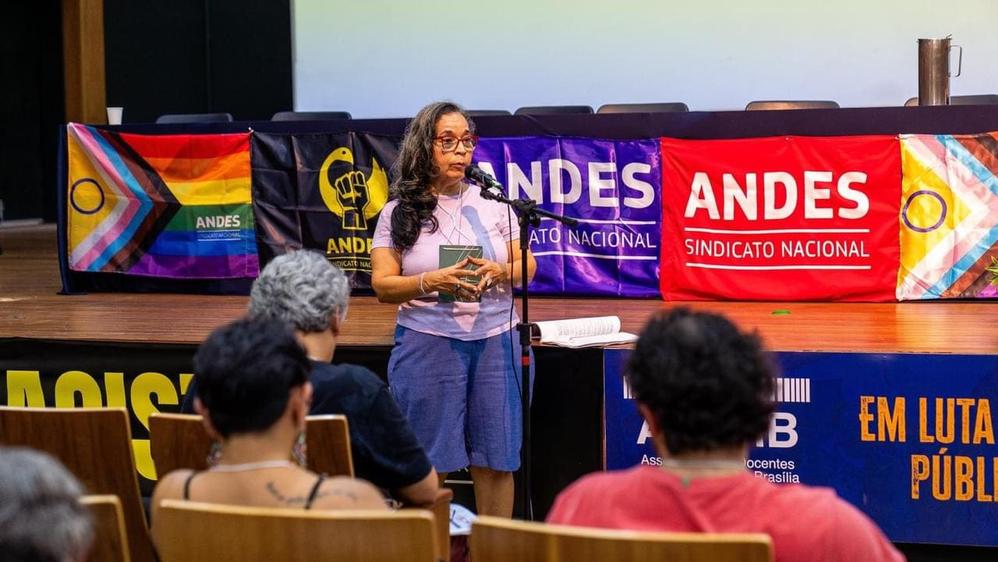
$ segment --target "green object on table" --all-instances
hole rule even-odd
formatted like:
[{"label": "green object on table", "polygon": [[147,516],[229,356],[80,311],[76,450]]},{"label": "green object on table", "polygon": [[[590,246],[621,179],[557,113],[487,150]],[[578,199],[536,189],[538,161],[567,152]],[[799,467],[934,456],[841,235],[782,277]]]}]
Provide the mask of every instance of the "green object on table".
[{"label": "green object on table", "polygon": [[791,314],[790,310],[784,309],[778,309],[773,311],[772,310],[772,315],[789,315]]}]

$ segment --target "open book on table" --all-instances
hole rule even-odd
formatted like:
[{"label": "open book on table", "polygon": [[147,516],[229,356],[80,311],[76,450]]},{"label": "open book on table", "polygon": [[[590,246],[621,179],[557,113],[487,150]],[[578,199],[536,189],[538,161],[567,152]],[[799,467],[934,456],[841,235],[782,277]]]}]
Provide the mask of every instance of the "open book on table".
[{"label": "open book on table", "polygon": [[634,334],[620,331],[621,325],[618,316],[605,316],[601,317],[580,318],[538,322],[533,324],[532,336],[541,339],[539,343],[571,348],[594,347],[635,342],[638,337]]}]

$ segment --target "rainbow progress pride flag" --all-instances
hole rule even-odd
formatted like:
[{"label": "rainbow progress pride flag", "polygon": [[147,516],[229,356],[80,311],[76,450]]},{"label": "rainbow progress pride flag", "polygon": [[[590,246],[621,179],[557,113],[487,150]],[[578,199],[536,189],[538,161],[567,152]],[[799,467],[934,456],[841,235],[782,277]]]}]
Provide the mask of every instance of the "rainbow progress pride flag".
[{"label": "rainbow progress pride flag", "polygon": [[903,175],[900,242],[901,256],[897,288],[897,300],[951,298],[998,298],[998,287],[993,282],[995,269],[998,265],[998,131],[973,135],[900,135]]},{"label": "rainbow progress pride flag", "polygon": [[258,274],[259,266],[252,209],[249,133],[197,135],[142,135],[118,133],[73,123],[67,126],[68,168],[67,219],[69,267],[77,271],[120,273],[158,277],[199,279],[252,278]]}]

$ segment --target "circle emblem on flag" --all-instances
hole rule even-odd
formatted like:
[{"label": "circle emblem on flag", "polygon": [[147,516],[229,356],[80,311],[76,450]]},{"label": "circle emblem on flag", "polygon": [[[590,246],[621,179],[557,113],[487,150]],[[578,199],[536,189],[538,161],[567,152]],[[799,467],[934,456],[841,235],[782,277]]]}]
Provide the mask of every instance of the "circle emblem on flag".
[{"label": "circle emblem on flag", "polygon": [[83,178],[73,183],[70,189],[70,203],[75,211],[88,215],[96,213],[102,208],[105,202],[105,196],[103,190],[98,182],[91,178]]},{"label": "circle emblem on flag", "polygon": [[[907,227],[915,232],[926,233],[931,232],[941,226],[945,220],[947,213],[947,206],[942,196],[932,190],[919,190],[910,194],[905,203],[900,216]],[[914,223],[927,224],[925,218],[934,216],[938,213],[938,219],[929,226],[919,226]],[[934,205],[932,201],[938,202],[938,209],[933,209]],[[923,196],[928,196],[928,199],[917,199]]]}]

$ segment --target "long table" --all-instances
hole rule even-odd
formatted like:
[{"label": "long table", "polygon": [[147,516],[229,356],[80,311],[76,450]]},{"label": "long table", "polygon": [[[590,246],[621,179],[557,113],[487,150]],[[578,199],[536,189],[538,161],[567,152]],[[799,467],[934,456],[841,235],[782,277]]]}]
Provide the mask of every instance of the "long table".
[{"label": "long table", "polygon": [[[484,137],[586,137],[590,139],[651,139],[653,145],[660,136],[681,139],[723,139],[795,135],[812,136],[835,136],[912,133],[941,134],[977,133],[998,130],[998,106],[955,106],[949,107],[881,108],[740,112],[700,112],[653,114],[567,115],[537,116],[493,116],[477,118],[478,132]],[[253,122],[209,124],[163,125],[132,124],[113,128],[117,132],[165,135],[184,133],[226,133],[254,131],[258,133],[291,133],[297,134],[318,133],[333,135],[352,131],[399,136],[407,123],[402,119],[375,120],[347,120],[316,122]],[[116,273],[70,271],[67,261],[68,253],[64,245],[60,250],[64,291],[70,292],[101,290],[125,290],[227,294],[245,294],[249,283],[246,279],[217,280],[189,279],[182,280],[120,275]],[[60,243],[65,245],[67,216],[66,190],[64,185],[58,190],[59,202]],[[59,153],[59,178],[67,178],[66,140]],[[642,280],[642,290],[647,290],[647,280]],[[647,244],[657,243],[653,236]],[[267,244],[259,249],[262,256]],[[90,181],[89,176],[78,181]]]}]

